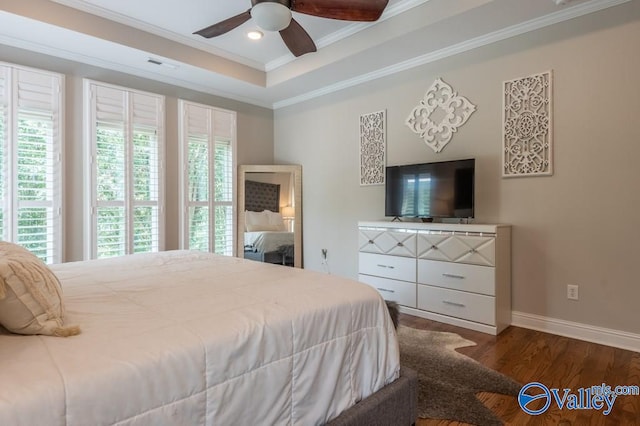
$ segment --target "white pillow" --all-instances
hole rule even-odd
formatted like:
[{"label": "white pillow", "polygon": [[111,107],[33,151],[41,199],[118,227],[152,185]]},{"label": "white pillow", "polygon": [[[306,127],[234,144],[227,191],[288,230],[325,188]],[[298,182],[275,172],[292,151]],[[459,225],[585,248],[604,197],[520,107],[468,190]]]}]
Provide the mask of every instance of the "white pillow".
[{"label": "white pillow", "polygon": [[247,232],[251,232],[272,231],[281,231],[281,229],[279,225],[273,225],[269,224],[269,225],[256,224],[256,225],[252,224],[248,224],[247,227]]},{"label": "white pillow", "polygon": [[269,225],[269,218],[265,211],[259,212],[249,211],[245,211],[245,231],[249,231],[249,226],[264,226]]},{"label": "white pillow", "polygon": [[278,231],[282,232],[287,231],[286,225],[285,225],[281,214],[279,213],[268,210],[264,210],[260,212],[245,211],[245,231],[249,232],[258,231]]},{"label": "white pillow", "polygon": [[287,229],[285,225],[281,214],[277,212],[273,212],[268,210],[263,211],[266,213],[268,217],[268,224],[277,227],[276,231],[286,231]]},{"label": "white pillow", "polygon": [[65,337],[78,334],[80,330],[78,326],[63,327],[64,308],[62,298],[62,291],[59,281],[53,273],[40,259],[24,248],[15,244],[0,241],[0,324],[13,333],[30,335],[38,334]]}]

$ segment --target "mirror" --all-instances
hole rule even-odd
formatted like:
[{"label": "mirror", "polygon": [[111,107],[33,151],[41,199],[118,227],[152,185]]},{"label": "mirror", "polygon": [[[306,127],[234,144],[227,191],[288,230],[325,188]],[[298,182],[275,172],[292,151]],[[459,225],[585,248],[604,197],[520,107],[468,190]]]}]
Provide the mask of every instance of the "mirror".
[{"label": "mirror", "polygon": [[240,165],[238,180],[238,204],[237,255],[248,259],[302,268],[302,167],[298,165]]}]

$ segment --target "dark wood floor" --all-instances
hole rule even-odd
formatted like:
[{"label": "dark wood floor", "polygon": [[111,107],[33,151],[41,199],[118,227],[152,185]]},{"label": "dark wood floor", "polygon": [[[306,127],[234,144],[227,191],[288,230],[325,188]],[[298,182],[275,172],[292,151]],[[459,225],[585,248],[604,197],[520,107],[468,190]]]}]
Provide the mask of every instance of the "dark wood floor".
[{"label": "dark wood floor", "polygon": [[[640,353],[610,347],[516,327],[509,327],[498,336],[494,336],[402,314],[400,320],[401,324],[416,328],[457,333],[464,338],[476,342],[477,346],[462,348],[457,350],[491,368],[510,376],[522,384],[537,381],[551,388],[570,388],[575,392],[578,388],[587,387],[604,383],[611,386],[622,385],[640,385]],[[553,402],[548,411],[538,416],[530,416],[520,409],[516,398],[488,393],[480,393],[478,398],[508,425],[640,425],[640,396],[618,396],[608,417],[595,410],[560,410]],[[416,426],[445,425],[463,425],[463,423],[438,420],[419,419]]]}]

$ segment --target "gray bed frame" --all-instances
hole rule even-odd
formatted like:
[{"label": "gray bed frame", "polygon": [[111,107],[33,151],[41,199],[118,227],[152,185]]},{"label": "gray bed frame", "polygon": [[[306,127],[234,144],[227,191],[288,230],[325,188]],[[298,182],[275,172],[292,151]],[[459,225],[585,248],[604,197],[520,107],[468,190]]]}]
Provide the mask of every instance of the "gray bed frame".
[{"label": "gray bed frame", "polygon": [[327,424],[331,426],[404,426],[414,425],[417,418],[417,375],[415,371],[402,367],[400,373],[400,377],[396,380],[358,403]]}]

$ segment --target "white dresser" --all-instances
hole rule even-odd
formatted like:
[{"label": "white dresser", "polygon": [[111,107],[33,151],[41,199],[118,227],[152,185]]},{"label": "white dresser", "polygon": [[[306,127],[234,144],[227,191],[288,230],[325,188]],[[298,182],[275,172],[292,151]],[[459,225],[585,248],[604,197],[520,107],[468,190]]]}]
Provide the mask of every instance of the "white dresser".
[{"label": "white dresser", "polygon": [[468,225],[456,224],[372,221],[359,223],[359,280],[376,288],[386,300],[392,300],[401,305],[401,312],[497,335],[511,323],[511,227],[507,225],[474,224]]}]

